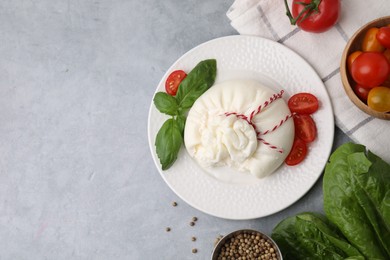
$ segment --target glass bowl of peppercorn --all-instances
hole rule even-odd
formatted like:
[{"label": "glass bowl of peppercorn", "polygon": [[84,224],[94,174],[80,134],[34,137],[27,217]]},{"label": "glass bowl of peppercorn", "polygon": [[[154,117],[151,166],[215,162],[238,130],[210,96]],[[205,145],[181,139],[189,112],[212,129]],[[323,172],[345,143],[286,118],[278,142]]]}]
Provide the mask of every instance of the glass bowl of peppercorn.
[{"label": "glass bowl of peppercorn", "polygon": [[278,260],[283,260],[282,255],[276,243],[268,236],[260,232],[255,230],[246,229],[242,229],[230,233],[225,236],[218,242],[213,251],[211,260],[245,259]]}]

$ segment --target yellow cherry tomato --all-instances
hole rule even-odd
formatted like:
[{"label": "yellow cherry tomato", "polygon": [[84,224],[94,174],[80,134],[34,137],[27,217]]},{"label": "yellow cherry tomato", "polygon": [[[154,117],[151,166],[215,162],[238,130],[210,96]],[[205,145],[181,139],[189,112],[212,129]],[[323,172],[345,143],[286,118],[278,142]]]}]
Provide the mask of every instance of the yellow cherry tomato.
[{"label": "yellow cherry tomato", "polygon": [[361,51],[356,51],[352,53],[347,57],[347,67],[349,72],[351,73],[351,68],[352,64],[357,57],[363,52]]},{"label": "yellow cherry tomato", "polygon": [[368,95],[367,103],[370,108],[379,112],[390,112],[390,88],[381,86],[377,87],[375,87],[371,89]]},{"label": "yellow cherry tomato", "polygon": [[385,47],[381,45],[377,39],[376,40],[376,35],[379,30],[378,28],[374,27],[372,28],[370,28],[366,33],[363,39],[362,46],[362,51],[365,52],[383,52],[385,49]]}]

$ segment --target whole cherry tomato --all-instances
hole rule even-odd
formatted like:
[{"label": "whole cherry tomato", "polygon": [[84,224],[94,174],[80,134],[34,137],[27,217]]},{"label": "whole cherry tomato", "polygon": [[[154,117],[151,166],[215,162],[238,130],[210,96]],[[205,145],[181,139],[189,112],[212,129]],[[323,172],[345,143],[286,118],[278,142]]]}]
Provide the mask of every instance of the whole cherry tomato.
[{"label": "whole cherry tomato", "polygon": [[363,52],[361,51],[356,51],[352,53],[348,56],[347,61],[347,67],[349,72],[351,73],[351,70],[352,64],[357,57]]},{"label": "whole cherry tomato", "polygon": [[165,83],[165,87],[166,91],[169,95],[175,96],[177,92],[179,86],[181,82],[187,75],[184,71],[180,70],[175,70],[169,75]]},{"label": "whole cherry tomato", "polygon": [[287,15],[290,19],[291,24],[297,24],[302,30],[310,32],[319,33],[323,32],[331,28],[338,20],[341,12],[340,9],[340,0],[292,0],[292,15],[288,6],[287,0],[285,0],[285,4],[287,11]]},{"label": "whole cherry tomato", "polygon": [[365,52],[382,52],[386,49],[385,48],[378,40],[376,36],[379,30],[379,29],[375,27],[371,27],[365,34],[362,43],[362,51]]},{"label": "whole cherry tomato", "polygon": [[381,85],[385,81],[389,75],[390,71],[390,67],[389,63],[385,57],[382,53],[372,52],[364,52],[358,56],[352,64],[351,69],[351,74],[353,79],[359,84],[364,87],[370,88]]},{"label": "whole cherry tomato", "polygon": [[390,88],[386,87],[379,86],[374,88],[370,90],[368,97],[367,103],[370,108],[379,112],[390,112]]},{"label": "whole cherry tomato", "polygon": [[359,99],[365,103],[367,102],[368,95],[371,89],[369,88],[364,87],[358,84],[355,84],[353,87],[354,92],[359,98]]},{"label": "whole cherry tomato", "polygon": [[390,27],[381,27],[378,31],[376,35],[376,39],[380,42],[381,45],[387,48],[390,48]]},{"label": "whole cherry tomato", "polygon": [[390,50],[388,47],[383,53],[384,55],[390,64]]}]

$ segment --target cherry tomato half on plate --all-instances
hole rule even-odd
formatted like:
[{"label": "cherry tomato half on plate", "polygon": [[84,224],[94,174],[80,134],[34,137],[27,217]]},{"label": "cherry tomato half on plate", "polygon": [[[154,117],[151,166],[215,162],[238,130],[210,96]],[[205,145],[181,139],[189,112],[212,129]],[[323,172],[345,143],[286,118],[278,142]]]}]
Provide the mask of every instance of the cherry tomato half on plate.
[{"label": "cherry tomato half on plate", "polygon": [[313,142],[315,139],[317,135],[317,130],[316,125],[314,121],[310,115],[300,115],[298,114],[293,117],[294,121],[295,129],[295,136],[296,136],[302,140],[307,143]]},{"label": "cherry tomato half on plate", "polygon": [[369,93],[371,89],[369,88],[364,87],[358,84],[356,84],[353,86],[353,90],[355,94],[359,97],[359,99],[365,103],[367,102],[368,94]]},{"label": "cherry tomato half on plate", "polygon": [[306,156],[307,154],[307,147],[306,143],[302,140],[296,137],[294,140],[291,151],[290,152],[287,157],[286,156],[285,162],[287,165],[292,166],[296,165],[302,162]]},{"label": "cherry tomato half on plate", "polygon": [[293,0],[292,5],[292,16],[297,20],[296,24],[303,30],[305,31],[317,33],[323,32],[331,28],[338,20],[341,12],[340,9],[340,0],[328,0],[324,1],[316,0]]},{"label": "cherry tomato half on plate", "polygon": [[311,114],[317,111],[319,106],[318,100],[313,94],[302,92],[303,93],[298,93],[292,96],[288,101],[288,106],[291,112],[294,112],[300,114]]},{"label": "cherry tomato half on plate", "polygon": [[368,30],[365,34],[362,43],[362,51],[365,52],[383,52],[385,48],[378,40],[376,36],[379,30],[378,28],[374,27],[373,27],[369,29]]},{"label": "cherry tomato half on plate", "polygon": [[381,45],[387,48],[390,48],[390,27],[381,27],[378,31],[376,35],[376,39],[380,42]]},{"label": "cherry tomato half on plate", "polygon": [[175,96],[177,92],[179,86],[182,81],[187,75],[183,70],[175,70],[169,75],[165,83],[165,87],[166,91],[169,95]]},{"label": "cherry tomato half on plate", "polygon": [[362,86],[370,88],[381,85],[387,78],[390,72],[390,65],[386,58],[382,53],[372,52],[364,52],[358,56],[352,64],[351,69],[351,73],[352,77],[356,82]]},{"label": "cherry tomato half on plate", "polygon": [[378,111],[379,112],[390,112],[390,88],[379,86],[381,87],[376,87],[370,90],[367,101],[368,106],[374,110]]}]

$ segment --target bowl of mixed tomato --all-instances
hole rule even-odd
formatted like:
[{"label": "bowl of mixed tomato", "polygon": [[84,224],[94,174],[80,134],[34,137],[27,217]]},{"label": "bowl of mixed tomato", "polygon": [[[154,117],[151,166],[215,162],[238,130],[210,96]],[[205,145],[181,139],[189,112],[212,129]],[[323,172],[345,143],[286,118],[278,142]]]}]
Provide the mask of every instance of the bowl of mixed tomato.
[{"label": "bowl of mixed tomato", "polygon": [[390,120],[390,16],[374,19],[362,27],[350,38],[344,50],[341,61],[340,70],[342,82],[347,95],[356,106],[366,113],[370,115],[381,119]]}]

